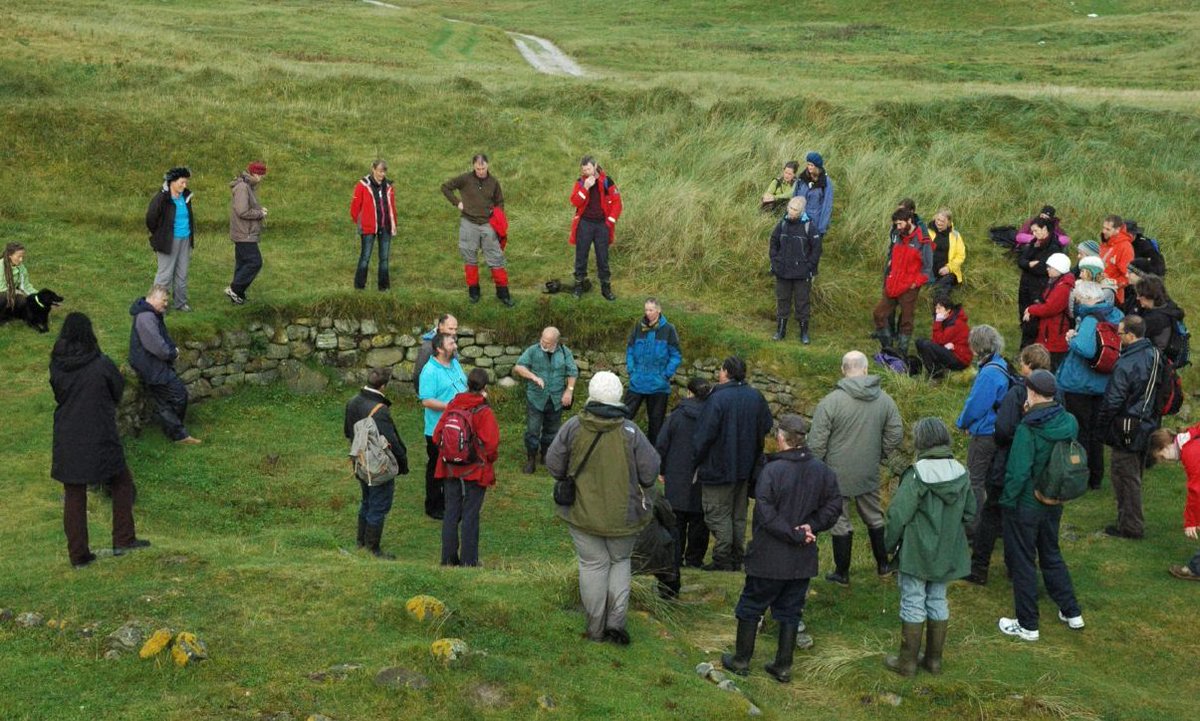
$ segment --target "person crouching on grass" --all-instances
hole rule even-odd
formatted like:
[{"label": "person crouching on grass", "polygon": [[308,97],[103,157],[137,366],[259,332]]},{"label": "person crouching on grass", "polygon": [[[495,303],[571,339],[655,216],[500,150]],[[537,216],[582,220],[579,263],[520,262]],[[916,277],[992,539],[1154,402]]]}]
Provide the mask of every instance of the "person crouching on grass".
[{"label": "person crouching on grass", "polygon": [[731,672],[743,676],[748,675],[760,621],[768,606],[779,625],[779,636],[775,661],[765,666],[766,672],[782,684],[789,681],[798,628],[810,581],[818,572],[818,548],[815,534],[832,528],[842,512],[842,499],[833,470],[816,458],[806,445],[809,423],[799,415],[787,414],[780,418],[775,432],[779,451],[770,455],[757,483],[753,519],[753,534],[745,558],[746,581],[735,612],[738,621],[735,654],[722,654],[722,665]]},{"label": "person crouching on grass", "polygon": [[445,505],[442,529],[442,565],[459,566],[478,566],[479,524],[481,510],[487,488],[495,484],[494,464],[497,460],[500,434],[494,413],[487,401],[488,374],[484,368],[475,368],[467,375],[467,391],[459,393],[450,401],[433,431],[433,442],[441,448],[447,422],[467,416],[477,448],[476,462],[460,467],[445,463],[442,453],[438,454],[435,476],[443,482]]},{"label": "person crouching on grass", "polygon": [[[1200,424],[1178,433],[1167,429],[1159,428],[1150,435],[1148,451],[1153,460],[1181,462],[1185,471],[1187,480],[1187,492],[1183,523],[1185,536],[1194,540],[1200,537],[1200,441]],[[1198,549],[1186,565],[1171,565],[1167,571],[1173,576],[1183,580],[1200,581],[1200,551]]]}]

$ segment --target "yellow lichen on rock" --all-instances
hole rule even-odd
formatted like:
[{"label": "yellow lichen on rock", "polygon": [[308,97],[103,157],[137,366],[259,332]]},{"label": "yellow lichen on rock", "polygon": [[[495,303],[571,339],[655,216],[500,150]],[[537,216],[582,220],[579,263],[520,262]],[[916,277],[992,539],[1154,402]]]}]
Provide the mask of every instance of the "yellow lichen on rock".
[{"label": "yellow lichen on rock", "polygon": [[418,621],[423,621],[427,619],[435,619],[444,615],[447,611],[445,604],[433,596],[425,595],[418,595],[409,599],[406,603],[406,611]]},{"label": "yellow lichen on rock", "polygon": [[139,652],[139,657],[143,659],[148,659],[159,654],[171,643],[172,637],[172,633],[171,629],[161,628],[154,632],[141,648]]},{"label": "yellow lichen on rock", "polygon": [[447,664],[457,661],[463,655],[467,653],[468,647],[464,640],[456,638],[442,638],[435,641],[431,644],[431,651],[435,659]]},{"label": "yellow lichen on rock", "polygon": [[202,660],[208,658],[206,645],[191,632],[181,632],[175,637],[171,652],[175,664],[182,667],[193,661]]}]

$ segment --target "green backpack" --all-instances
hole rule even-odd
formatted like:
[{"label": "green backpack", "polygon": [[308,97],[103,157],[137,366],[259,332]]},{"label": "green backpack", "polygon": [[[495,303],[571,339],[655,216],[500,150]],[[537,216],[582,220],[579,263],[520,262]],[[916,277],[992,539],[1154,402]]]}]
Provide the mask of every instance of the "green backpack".
[{"label": "green backpack", "polygon": [[1056,441],[1052,448],[1047,465],[1035,481],[1035,493],[1041,502],[1053,505],[1061,504],[1084,495],[1088,489],[1089,472],[1086,450],[1076,439]]}]

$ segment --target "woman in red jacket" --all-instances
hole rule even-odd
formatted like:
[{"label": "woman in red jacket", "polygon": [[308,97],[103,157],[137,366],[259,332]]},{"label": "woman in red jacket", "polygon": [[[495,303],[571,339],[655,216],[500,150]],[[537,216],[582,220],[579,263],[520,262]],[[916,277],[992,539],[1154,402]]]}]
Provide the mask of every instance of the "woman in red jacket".
[{"label": "woman in red jacket", "polygon": [[[1186,474],[1187,486],[1186,503],[1184,513],[1184,535],[1194,540],[1200,537],[1200,441],[1200,425],[1196,425],[1183,432],[1176,433],[1168,429],[1161,428],[1151,433],[1148,450],[1152,458],[1161,461],[1181,461]],[[1200,581],[1200,550],[1198,550],[1186,565],[1173,565],[1168,568],[1170,574],[1182,580]]]},{"label": "woman in red jacket", "polygon": [[384,291],[390,288],[389,262],[391,242],[396,232],[396,213],[394,183],[386,177],[388,167],[384,160],[379,159],[372,163],[371,173],[359,180],[355,187],[350,210],[350,216],[357,226],[361,240],[361,249],[354,280],[355,289],[365,289],[371,255],[377,239],[379,246],[377,290]]},{"label": "woman in red jacket", "polygon": [[[443,480],[445,503],[442,533],[442,565],[478,566],[479,518],[486,490],[495,483],[493,465],[497,459],[500,436],[496,418],[487,401],[488,374],[484,368],[475,368],[468,376],[468,390],[454,396],[434,429],[433,442],[438,448],[435,477]],[[457,455],[470,458],[464,463],[451,462]],[[474,448],[457,449],[460,442],[468,444]],[[461,546],[459,527],[461,523]]]},{"label": "woman in red jacket", "polygon": [[1023,321],[1036,320],[1038,326],[1036,342],[1042,344],[1050,352],[1053,370],[1056,371],[1068,352],[1068,341],[1066,335],[1073,326],[1069,305],[1075,279],[1071,272],[1070,260],[1065,254],[1055,253],[1046,261],[1046,268],[1049,281],[1042,295],[1041,301],[1030,305],[1023,315]]},{"label": "woman in red jacket", "polygon": [[970,330],[967,314],[960,304],[953,303],[949,296],[943,294],[935,297],[931,339],[917,339],[916,348],[926,373],[932,378],[943,378],[947,371],[960,371],[969,367],[974,357],[968,342]]}]

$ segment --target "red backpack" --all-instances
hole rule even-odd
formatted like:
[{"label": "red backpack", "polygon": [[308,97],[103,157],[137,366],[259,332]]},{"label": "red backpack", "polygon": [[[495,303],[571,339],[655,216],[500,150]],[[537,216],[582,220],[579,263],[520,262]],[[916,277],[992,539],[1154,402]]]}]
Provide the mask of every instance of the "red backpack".
[{"label": "red backpack", "polygon": [[1095,355],[1089,362],[1090,367],[1098,373],[1111,374],[1120,355],[1121,349],[1121,343],[1117,324],[1101,321],[1096,325],[1096,342],[1097,350]]},{"label": "red backpack", "polygon": [[475,432],[472,424],[473,416],[486,405],[480,405],[469,410],[453,409],[445,411],[442,422],[441,433],[438,445],[438,452],[449,476],[453,478],[462,478],[483,464],[483,443]]}]

